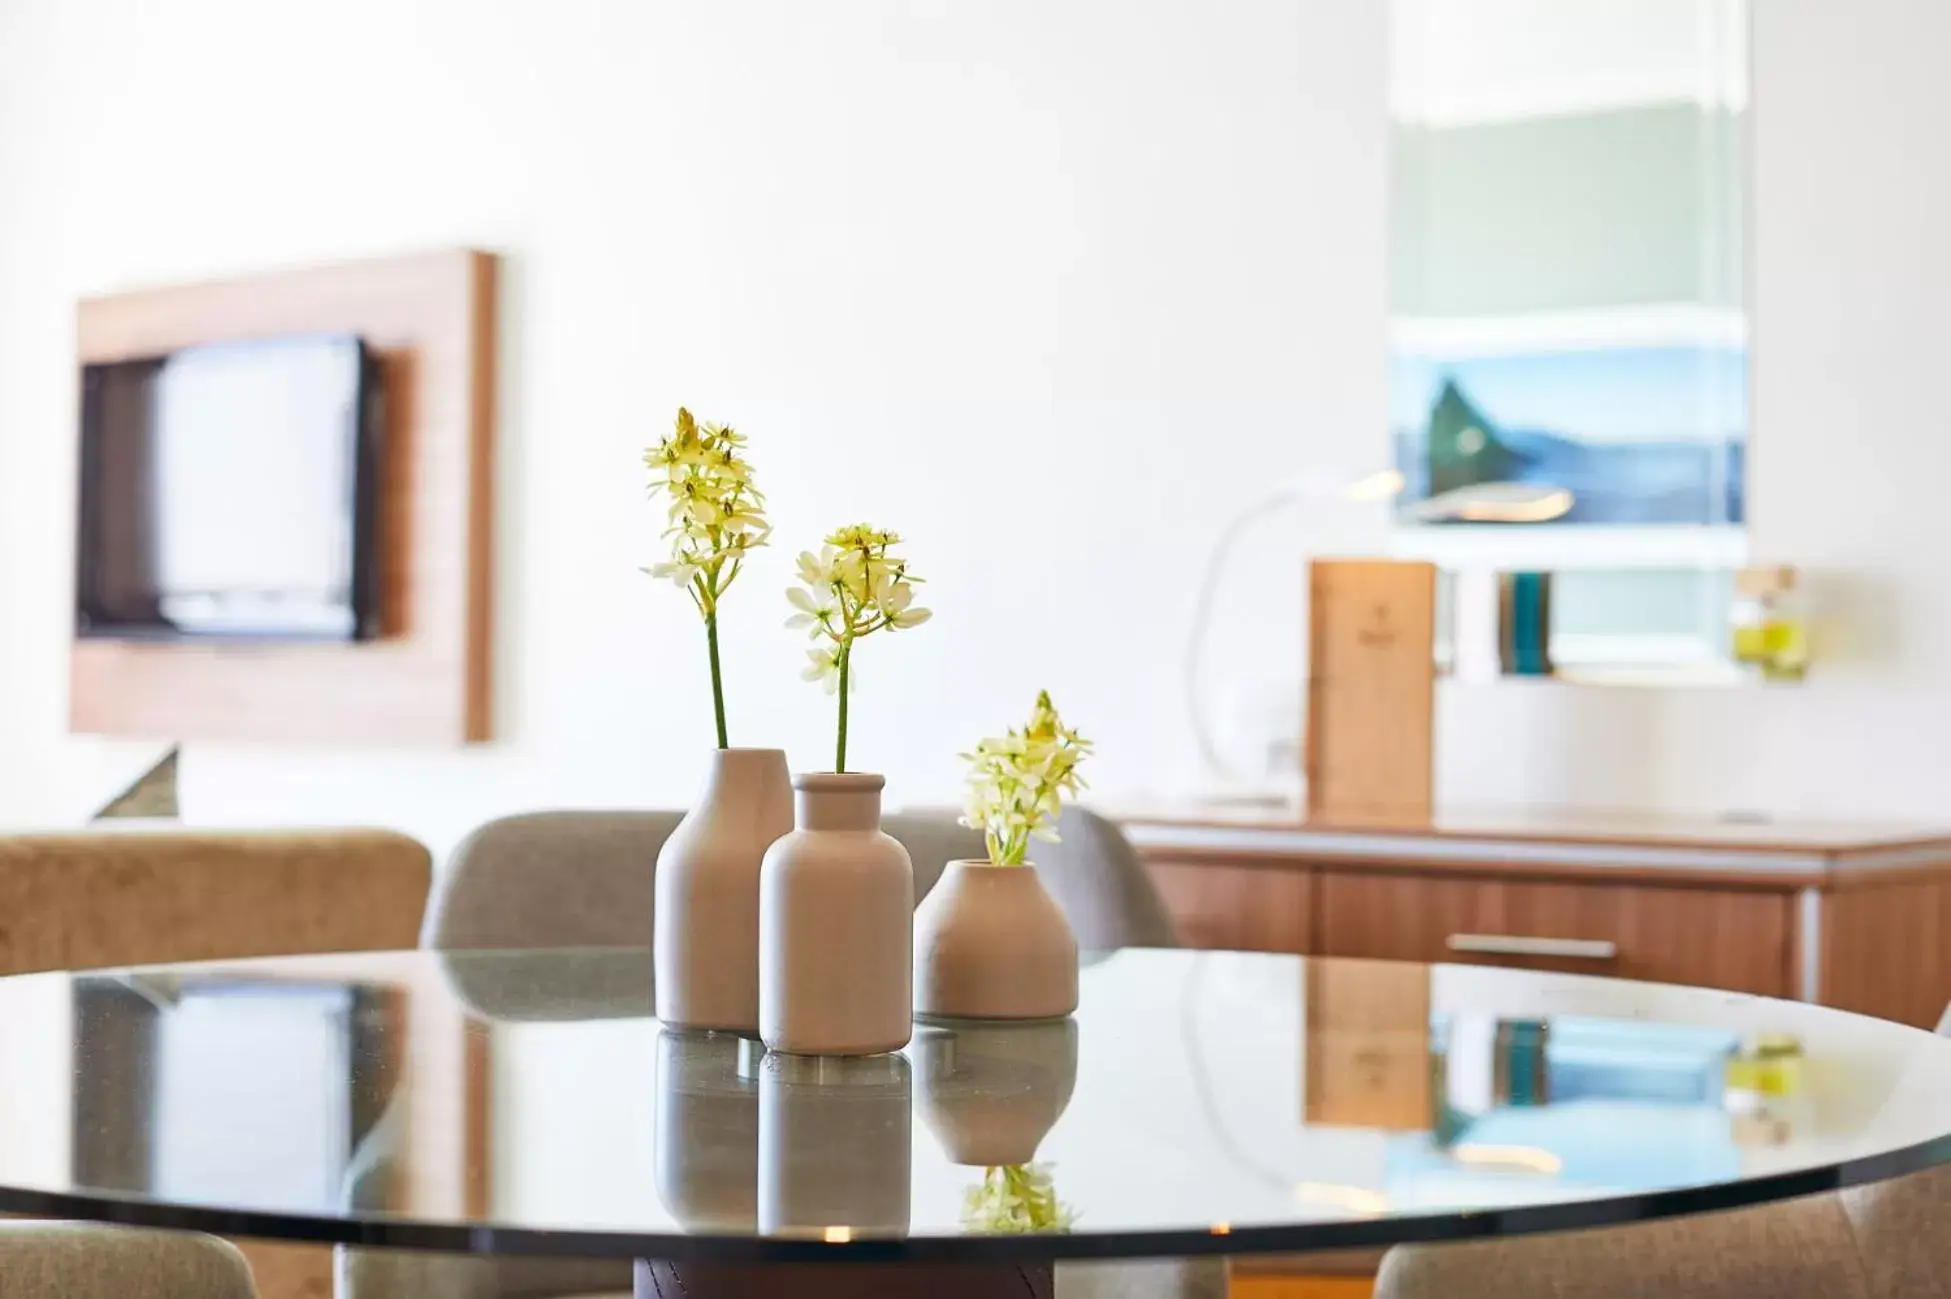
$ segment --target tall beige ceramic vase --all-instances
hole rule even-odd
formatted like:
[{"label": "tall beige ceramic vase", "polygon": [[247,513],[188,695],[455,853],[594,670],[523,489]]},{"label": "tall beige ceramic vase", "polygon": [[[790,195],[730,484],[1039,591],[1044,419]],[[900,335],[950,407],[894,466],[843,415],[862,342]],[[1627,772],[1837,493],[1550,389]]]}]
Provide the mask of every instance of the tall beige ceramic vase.
[{"label": "tall beige ceramic vase", "polygon": [[657,1016],[667,1025],[756,1035],[759,1024],[760,865],[769,846],[792,829],[791,785],[782,749],[715,749],[702,795],[666,842],[657,859],[655,883],[654,960]]},{"label": "tall beige ceramic vase", "polygon": [[1078,944],[1064,914],[1044,887],[1033,865],[998,866],[985,861],[951,862],[915,915],[915,1012],[925,1017],[1012,1020],[1059,1018],[1071,1014],[1078,1005]]},{"label": "tall beige ceramic vase", "polygon": [[913,871],[906,849],[879,829],[883,776],[855,773],[796,776],[797,827],[765,852],[760,891],[760,1034],[771,1051],[811,1055],[867,1055],[899,1050],[912,1033]]}]

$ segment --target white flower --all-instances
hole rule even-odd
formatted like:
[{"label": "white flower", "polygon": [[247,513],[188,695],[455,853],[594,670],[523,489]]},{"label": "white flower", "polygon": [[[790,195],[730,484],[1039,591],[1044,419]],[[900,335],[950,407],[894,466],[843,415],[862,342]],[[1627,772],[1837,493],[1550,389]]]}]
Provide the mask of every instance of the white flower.
[{"label": "white flower", "polygon": [[655,578],[670,581],[680,587],[689,587],[701,571],[701,566],[687,556],[652,565],[642,570]]},{"label": "white flower", "polygon": [[831,599],[821,600],[811,591],[801,588],[789,588],[787,592],[788,601],[794,606],[796,612],[788,618],[785,624],[788,628],[806,630],[817,640],[831,628],[833,618],[838,614],[838,605]]},{"label": "white flower", "polygon": [[810,588],[827,588],[832,586],[836,579],[834,571],[834,554],[831,547],[825,547],[819,556],[807,551],[800,552],[797,561],[798,579]]},{"label": "white flower", "polygon": [[[809,664],[801,671],[802,679],[812,682],[820,682],[827,694],[835,694],[838,690],[840,674],[840,649],[836,646],[808,650]],[[859,677],[858,670],[850,665],[848,675],[848,686],[850,694],[857,690]]]}]

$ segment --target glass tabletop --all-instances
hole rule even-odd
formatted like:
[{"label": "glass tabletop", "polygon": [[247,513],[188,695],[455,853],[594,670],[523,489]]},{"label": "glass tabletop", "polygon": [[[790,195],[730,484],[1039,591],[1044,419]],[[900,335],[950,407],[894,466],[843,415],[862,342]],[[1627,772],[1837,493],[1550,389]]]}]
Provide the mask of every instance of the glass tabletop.
[{"label": "glass tabletop", "polygon": [[1759,1202],[1895,1175],[1951,1158],[1951,1040],[1834,1010],[1718,992],[1535,972],[1137,949],[1086,959],[1079,1012],[1060,1023],[922,1025],[903,1054],[854,1060],[767,1055],[755,1042],[665,1030],[653,1019],[649,953],[587,950],[514,953],[375,953],[0,979],[0,1210],[274,1237],[443,1250],[760,1261],[816,1258],[990,1260],[1303,1250],[1586,1226]]}]

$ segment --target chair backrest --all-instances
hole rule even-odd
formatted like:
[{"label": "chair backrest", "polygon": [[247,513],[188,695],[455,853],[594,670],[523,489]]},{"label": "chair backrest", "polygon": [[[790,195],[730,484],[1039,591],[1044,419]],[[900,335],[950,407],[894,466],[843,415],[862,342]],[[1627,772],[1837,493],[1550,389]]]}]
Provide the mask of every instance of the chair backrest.
[{"label": "chair backrest", "polygon": [[[1134,946],[1177,947],[1177,935],[1165,903],[1130,842],[1114,823],[1083,807],[1067,807],[1059,817],[1059,842],[1036,841],[1030,854],[1045,885],[1065,913],[1082,949],[1099,951]],[[910,809],[883,817],[883,829],[907,847],[915,870],[917,903],[934,887],[948,861],[986,858],[987,850],[982,833],[959,825],[959,811],[939,809]]]},{"label": "chair backrest", "polygon": [[606,811],[559,811],[517,815],[492,821],[476,829],[458,847],[435,886],[419,941],[423,947],[439,949],[524,949],[573,946],[649,946],[652,942],[655,858],[683,815],[678,812]]},{"label": "chair backrest", "polygon": [[[502,817],[477,829],[456,849],[429,902],[420,945],[440,949],[530,948],[566,946],[648,946],[652,939],[655,859],[683,815],[678,812],[558,811]],[[1059,818],[1059,843],[1035,843],[1032,854],[1046,886],[1068,916],[1081,946],[1092,951],[1131,946],[1175,946],[1178,940],[1162,898],[1118,826],[1085,808],[1070,807]],[[906,810],[883,817],[883,829],[907,848],[915,871],[917,901],[926,896],[950,860],[984,858],[983,835],[958,824],[956,811],[942,808]]]},{"label": "chair backrest", "polygon": [[909,854],[913,869],[917,905],[933,889],[949,861],[984,859],[988,851],[982,834],[959,824],[959,811],[946,808],[915,808],[885,815],[882,820],[883,831],[900,842]]},{"label": "chair backrest", "polygon": [[279,955],[393,949],[411,945],[427,904],[432,857],[420,842],[390,831],[350,829],[255,831],[160,828],[130,822],[129,828],[0,835],[0,914],[33,917],[35,922],[0,928],[0,974]]},{"label": "chair backrest", "polygon": [[[648,946],[652,943],[656,856],[684,814],[674,811],[558,811],[518,815],[491,821],[472,832],[455,851],[428,904],[420,945],[435,949],[517,949],[569,946]],[[949,860],[984,856],[982,836],[957,824],[955,811],[930,809],[905,812],[884,817],[883,829],[907,848],[915,869],[917,902],[932,887]]]},{"label": "chair backrest", "polygon": [[9,1299],[254,1299],[256,1292],[249,1267],[237,1248],[209,1236],[78,1224],[76,1223],[0,1222],[0,1291]]},{"label": "chair backrest", "polygon": [[1178,937],[1164,900],[1132,845],[1115,823],[1085,807],[1065,807],[1058,820],[1058,842],[1033,842],[1029,853],[1048,889],[1065,912],[1082,949],[1105,950],[1124,947],[1177,947]]}]

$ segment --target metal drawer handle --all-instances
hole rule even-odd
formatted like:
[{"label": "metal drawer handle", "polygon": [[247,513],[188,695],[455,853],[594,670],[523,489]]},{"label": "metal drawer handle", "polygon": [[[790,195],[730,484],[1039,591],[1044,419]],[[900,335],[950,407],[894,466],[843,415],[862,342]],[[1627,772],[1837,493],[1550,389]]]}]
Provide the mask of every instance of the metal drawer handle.
[{"label": "metal drawer handle", "polygon": [[1543,957],[1605,961],[1614,959],[1617,954],[1616,944],[1610,941],[1473,934],[1450,934],[1446,940],[1446,946],[1451,952],[1492,955]]}]

